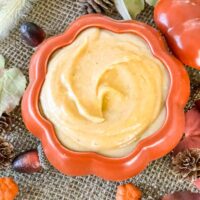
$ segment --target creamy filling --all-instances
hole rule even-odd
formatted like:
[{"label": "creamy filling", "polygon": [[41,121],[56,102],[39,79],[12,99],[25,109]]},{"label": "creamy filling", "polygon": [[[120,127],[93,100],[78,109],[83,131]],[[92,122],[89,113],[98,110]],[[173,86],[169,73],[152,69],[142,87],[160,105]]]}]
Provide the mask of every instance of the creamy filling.
[{"label": "creamy filling", "polygon": [[125,156],[131,152],[140,140],[157,131],[164,123],[166,114],[165,101],[169,86],[169,80],[168,73],[162,63],[154,56],[153,56],[149,47],[143,39],[133,34],[118,34],[103,29],[93,28],[89,28],[81,33],[72,44],[60,49],[53,55],[48,64],[48,69],[44,83],[41,92],[40,99],[42,111],[46,118],[51,121],[54,126],[57,137],[63,145],[72,150],[79,151],[90,151],[112,157],[120,157]]}]

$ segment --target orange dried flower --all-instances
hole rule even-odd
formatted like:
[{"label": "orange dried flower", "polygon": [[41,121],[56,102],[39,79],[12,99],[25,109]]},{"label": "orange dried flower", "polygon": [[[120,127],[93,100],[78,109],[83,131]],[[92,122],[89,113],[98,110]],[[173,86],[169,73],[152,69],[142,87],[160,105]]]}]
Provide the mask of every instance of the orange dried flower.
[{"label": "orange dried flower", "polygon": [[14,181],[12,178],[6,177],[2,177],[4,178],[0,178],[0,200],[14,200],[17,195],[19,191],[18,186]]},{"label": "orange dried flower", "polygon": [[142,196],[142,194],[140,190],[135,186],[134,185],[129,183],[130,184],[120,185],[118,186],[116,196],[116,200],[140,200]]}]

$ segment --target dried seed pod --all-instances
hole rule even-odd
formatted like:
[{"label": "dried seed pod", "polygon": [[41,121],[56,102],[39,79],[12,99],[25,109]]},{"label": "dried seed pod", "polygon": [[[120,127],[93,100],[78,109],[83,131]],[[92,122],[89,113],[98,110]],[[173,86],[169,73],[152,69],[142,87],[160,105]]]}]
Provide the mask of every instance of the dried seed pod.
[{"label": "dried seed pod", "polygon": [[0,169],[3,169],[10,165],[12,159],[14,155],[14,149],[12,145],[1,138],[0,139]]},{"label": "dried seed pod", "polygon": [[37,46],[45,39],[46,35],[43,29],[36,24],[32,22],[26,22],[22,24],[20,28],[21,36],[24,41],[29,45],[33,47],[36,47]]},{"label": "dried seed pod", "polygon": [[9,114],[3,113],[1,117],[0,118],[0,133],[4,133],[10,130],[11,128],[11,122],[12,124],[11,116]]},{"label": "dried seed pod", "polygon": [[85,9],[86,13],[103,13],[112,14],[116,9],[115,10],[115,5],[113,0],[79,0],[78,3]]},{"label": "dried seed pod", "polygon": [[179,175],[184,178],[190,179],[193,181],[200,177],[200,149],[187,149],[186,151],[180,152],[173,158],[172,162],[174,171]]}]

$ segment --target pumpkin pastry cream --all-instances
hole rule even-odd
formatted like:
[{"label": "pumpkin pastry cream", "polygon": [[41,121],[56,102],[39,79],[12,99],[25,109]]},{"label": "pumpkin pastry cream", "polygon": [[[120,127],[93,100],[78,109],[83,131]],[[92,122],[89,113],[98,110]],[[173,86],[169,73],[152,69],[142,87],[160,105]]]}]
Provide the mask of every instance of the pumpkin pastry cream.
[{"label": "pumpkin pastry cream", "polygon": [[129,154],[140,140],[157,131],[163,125],[166,114],[165,101],[169,86],[169,76],[164,66],[157,58],[153,56],[149,47],[143,39],[136,35],[130,33],[118,34],[103,29],[95,28],[90,28],[85,30],[75,39],[73,43],[56,51],[48,63],[48,69],[44,83],[41,92],[40,99],[42,112],[47,119],[51,121],[54,126],[59,141],[66,147],[72,150],[79,151],[90,151],[111,157],[121,157]]}]

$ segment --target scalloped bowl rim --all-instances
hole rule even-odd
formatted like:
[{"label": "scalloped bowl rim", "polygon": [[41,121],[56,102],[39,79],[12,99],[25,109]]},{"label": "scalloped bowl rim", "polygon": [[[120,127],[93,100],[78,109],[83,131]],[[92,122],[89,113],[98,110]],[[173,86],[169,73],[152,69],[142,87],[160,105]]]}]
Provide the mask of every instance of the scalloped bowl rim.
[{"label": "scalloped bowl rim", "polygon": [[[140,22],[134,21],[117,21],[101,15],[93,14],[80,17],[69,26],[63,34],[49,38],[40,45],[32,57],[29,67],[29,72],[30,82],[24,94],[22,101],[22,114],[24,122],[29,131],[41,140],[44,151],[51,164],[61,172],[68,175],[86,175],[93,174],[108,180],[124,180],[136,175],[144,169],[150,162],[163,156],[172,150],[177,144],[181,138],[184,130],[184,107],[189,97],[190,89],[188,75],[183,66],[178,60],[167,51],[167,47],[160,34],[150,26]],[[169,73],[170,79],[170,87],[166,101],[167,117],[161,129],[143,139],[137,144],[132,153],[127,156],[120,158],[111,158],[92,152],[78,152],[67,149],[60,143],[57,137],[52,124],[41,115],[39,108],[39,97],[41,88],[44,81],[47,70],[48,61],[53,53],[57,50],[72,43],[79,34],[84,30],[91,27],[97,27],[118,33],[130,33],[138,35],[146,41],[150,48],[154,56],[158,58],[165,66]]]}]

